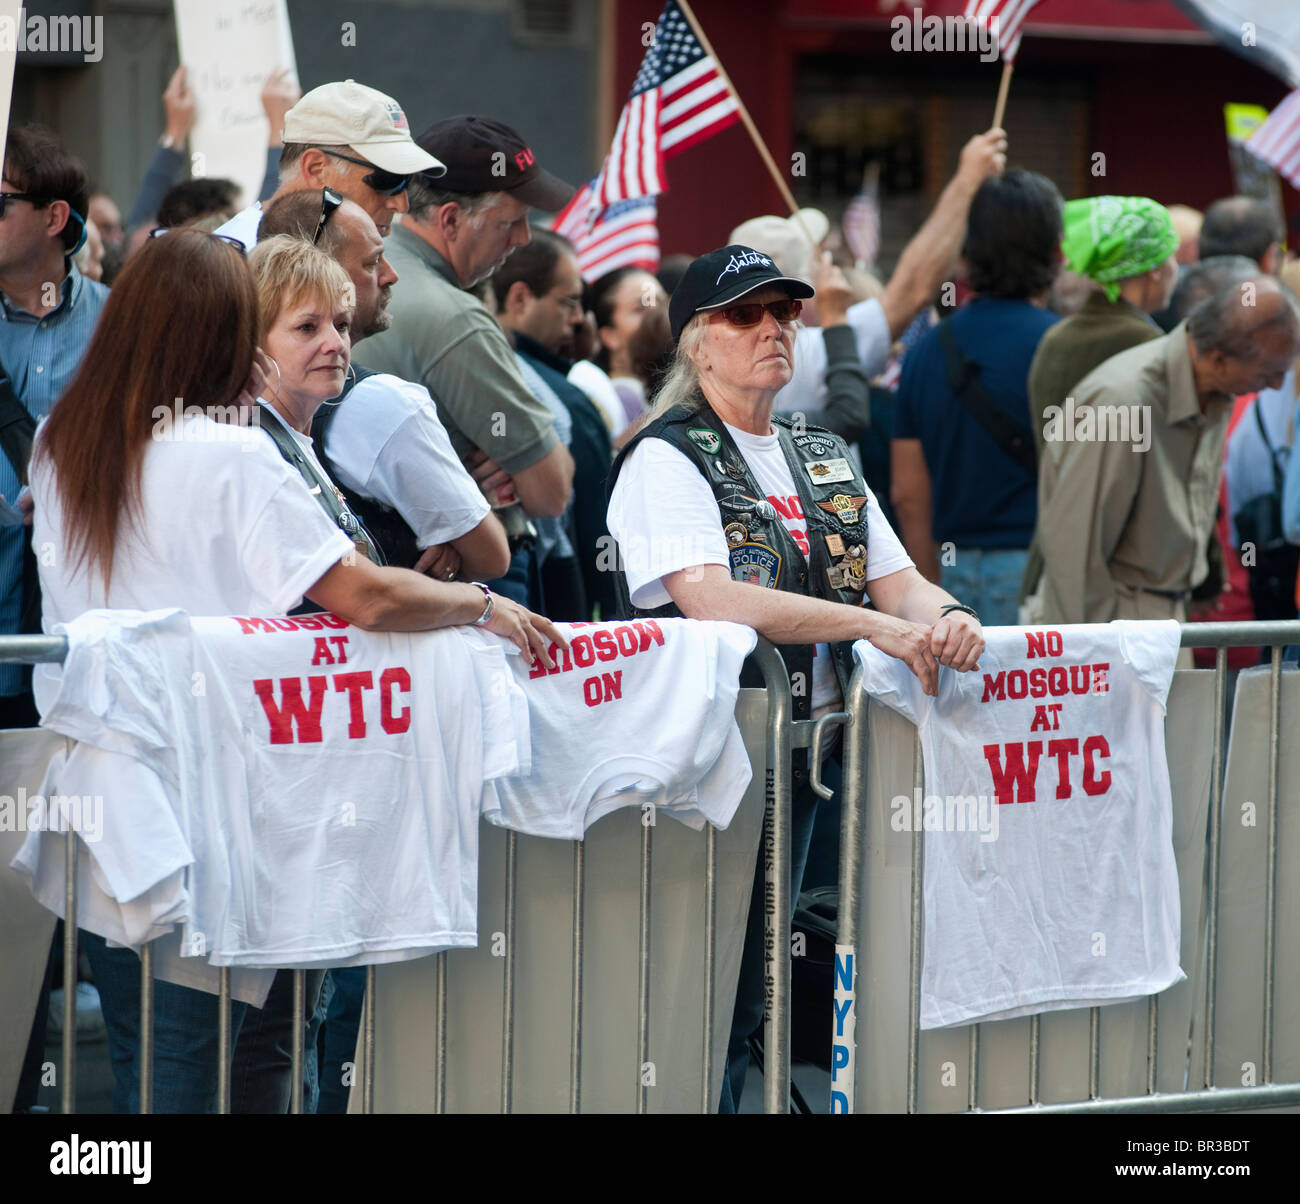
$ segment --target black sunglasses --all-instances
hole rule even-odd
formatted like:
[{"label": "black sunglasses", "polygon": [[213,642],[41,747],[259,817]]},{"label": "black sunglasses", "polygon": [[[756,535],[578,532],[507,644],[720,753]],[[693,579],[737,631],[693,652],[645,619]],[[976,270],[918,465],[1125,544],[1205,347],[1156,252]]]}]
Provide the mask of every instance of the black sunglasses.
[{"label": "black sunglasses", "polygon": [[325,228],[334,212],[342,205],[344,198],[340,193],[328,187],[324,187],[322,191],[321,212],[312,239],[313,245],[318,245]]},{"label": "black sunglasses", "polygon": [[[246,256],[247,250],[246,245],[241,241],[233,237],[214,232],[206,232],[211,236],[232,246],[239,252],[241,256]],[[169,233],[174,229],[185,229],[189,227],[160,227],[152,228],[149,234],[150,239],[161,237]]]},{"label": "black sunglasses", "polygon": [[406,190],[411,175],[390,172],[377,167],[372,163],[324,148],[320,148],[328,155],[354,164],[373,169],[362,178],[362,182],[378,193],[384,195],[394,195]]},{"label": "black sunglasses", "polygon": [[4,219],[7,202],[19,200],[28,202],[36,206],[40,206],[48,204],[51,198],[39,195],[10,192],[0,192],[0,220]]}]

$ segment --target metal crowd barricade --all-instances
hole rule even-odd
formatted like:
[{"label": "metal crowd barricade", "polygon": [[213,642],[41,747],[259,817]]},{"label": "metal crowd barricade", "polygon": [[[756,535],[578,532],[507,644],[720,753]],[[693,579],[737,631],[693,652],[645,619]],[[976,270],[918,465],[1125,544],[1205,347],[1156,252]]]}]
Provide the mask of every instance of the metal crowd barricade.
[{"label": "metal crowd barricade", "polygon": [[[1176,767],[1188,778],[1182,799],[1175,785],[1175,843],[1184,908],[1181,962],[1190,979],[1143,1001],[1087,1009],[1087,1038],[1083,1044],[1083,1009],[965,1026],[965,1107],[934,1107],[938,1093],[920,1078],[922,1042],[934,1042],[953,1086],[960,1087],[961,1028],[919,1031],[921,957],[923,832],[912,831],[907,864],[881,847],[883,811],[901,786],[923,786],[919,735],[899,715],[872,706],[873,732],[859,670],[850,688],[846,725],[833,1035],[832,1112],[852,1113],[867,1097],[869,1110],[1158,1113],[1238,1110],[1300,1105],[1300,1020],[1290,992],[1284,992],[1287,1048],[1293,1081],[1274,1082],[1278,1005],[1278,882],[1281,650],[1300,641],[1300,621],[1184,624],[1181,646],[1216,649],[1210,722],[1206,723],[1203,673],[1175,675],[1165,730],[1199,755]],[[1243,801],[1243,821],[1226,833],[1234,859],[1226,893],[1223,866],[1226,773],[1236,767],[1239,785],[1257,771],[1248,744],[1260,734],[1243,707],[1254,702],[1265,671],[1268,679],[1262,923],[1255,925],[1250,895],[1260,854],[1236,834],[1253,826],[1254,803]],[[1247,962],[1249,941],[1220,942],[1225,893],[1233,922],[1248,914],[1247,931],[1262,931],[1261,948],[1248,956],[1262,963],[1259,1000],[1232,995],[1242,978],[1239,966],[1225,989],[1219,974],[1221,955]],[[1231,730],[1238,759],[1225,766],[1228,647],[1258,645],[1274,649],[1269,669],[1242,673]],[[1102,1089],[1104,1051],[1135,1064],[1144,1056],[1142,1089],[1109,1096]],[[1233,1049],[1215,1062],[1224,995],[1231,1009]],[[1241,1066],[1240,1084],[1256,1072],[1250,1054],[1258,1033],[1259,1077],[1249,1085],[1218,1086]],[[1300,890],[1290,889],[1286,901],[1293,935],[1300,920]],[[889,975],[902,973],[905,958],[906,1001],[890,993]],[[884,930],[906,917],[906,951]],[[913,773],[904,781],[901,742],[910,738]],[[1300,963],[1286,945],[1288,984],[1300,978]],[[1165,1003],[1191,1023],[1160,1024]],[[887,1028],[890,1038],[906,1034],[903,1058],[881,1034]],[[1208,814],[1202,826],[1195,796],[1208,792]],[[1189,895],[1200,899],[1189,934]],[[1008,1081],[1008,1067],[1025,1074],[1020,1087]],[[873,765],[868,744],[878,736],[879,762]],[[1103,1028],[1113,1033],[1115,1050],[1104,1050]],[[1069,1088],[1087,1075],[1086,1097]]]},{"label": "metal crowd barricade", "polygon": [[[752,658],[763,674],[766,695],[763,843],[767,896],[780,900],[790,897],[790,800],[792,747],[820,746],[827,723],[791,722],[789,678],[779,655],[771,644],[761,638]],[[790,1092],[790,978],[791,918],[787,906],[768,906],[766,916],[764,1111],[787,1112]],[[703,1039],[700,1109],[708,1113],[716,1108],[721,1069],[715,1057],[715,1032],[720,1022],[729,1028],[730,1012],[717,1006],[718,839],[713,827],[706,825],[704,889]],[[592,1002],[583,972],[588,870],[586,841],[572,843],[572,966],[569,1015],[569,1111],[580,1112],[583,1099],[583,1032]],[[516,934],[519,924],[517,856],[520,838],[512,832],[505,834],[505,946],[500,1053],[500,1108],[507,1113],[514,1107],[516,1083]],[[651,900],[653,825],[641,823],[639,900],[636,1050],[640,1068],[649,1061],[652,981],[657,978]],[[378,1016],[383,1002],[377,993],[376,968],[369,965],[358,1046],[358,1092],[354,1092],[354,1110],[367,1113],[374,1111]],[[444,1111],[448,1098],[448,953],[429,958],[435,983],[434,1062],[431,1089],[433,1111]],[[140,1113],[151,1112],[153,1104],[153,947],[141,949]],[[231,971],[223,966],[219,973],[217,1109],[229,1113],[231,1101]],[[0,637],[0,663],[61,663],[68,649],[64,637]],[[61,1111],[68,1115],[76,1111],[76,991],[66,990],[63,1003]],[[290,1112],[302,1111],[305,971],[293,971],[292,1083]],[[70,830],[65,840],[66,862],[65,916],[77,917],[77,862],[80,839]],[[76,983],[77,924],[68,921],[63,936],[64,982]],[[647,1080],[639,1075],[635,1111],[648,1111]]]}]

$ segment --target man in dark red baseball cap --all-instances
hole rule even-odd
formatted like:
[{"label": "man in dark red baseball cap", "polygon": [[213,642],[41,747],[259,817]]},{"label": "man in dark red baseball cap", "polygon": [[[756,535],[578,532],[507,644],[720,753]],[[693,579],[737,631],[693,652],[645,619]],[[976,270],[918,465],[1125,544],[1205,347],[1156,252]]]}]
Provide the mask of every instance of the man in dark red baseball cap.
[{"label": "man in dark red baseball cap", "polygon": [[535,151],[514,129],[490,118],[460,115],[433,124],[415,141],[447,169],[441,176],[414,176],[408,187],[410,207],[387,241],[386,256],[400,276],[392,295],[392,326],[357,348],[361,365],[421,382],[430,391],[453,446],[498,512],[511,538],[512,566],[509,576],[491,587],[517,601],[541,604],[523,515],[552,518],[564,514],[571,494],[574,461],[556,433],[551,409],[534,397],[523,378],[512,347],[492,314],[467,288],[491,275],[517,248],[530,242],[529,210],[559,211],[575,191],[539,167]]}]

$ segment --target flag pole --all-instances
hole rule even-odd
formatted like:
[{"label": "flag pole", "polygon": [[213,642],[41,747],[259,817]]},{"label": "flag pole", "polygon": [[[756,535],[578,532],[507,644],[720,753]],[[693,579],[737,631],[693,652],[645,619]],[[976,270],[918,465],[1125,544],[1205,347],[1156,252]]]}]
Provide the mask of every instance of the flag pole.
[{"label": "flag pole", "polygon": [[736,104],[742,121],[762,160],[771,175],[792,215],[811,244],[816,248],[818,244],[800,215],[799,207],[738,92],[692,11],[688,0],[677,0],[678,5],[704,50],[712,58],[719,74]]},{"label": "flag pole", "polygon": [[1001,128],[1008,96],[1010,82],[1014,66],[1013,62],[1005,61],[1003,67],[995,108],[995,112],[991,128]]}]

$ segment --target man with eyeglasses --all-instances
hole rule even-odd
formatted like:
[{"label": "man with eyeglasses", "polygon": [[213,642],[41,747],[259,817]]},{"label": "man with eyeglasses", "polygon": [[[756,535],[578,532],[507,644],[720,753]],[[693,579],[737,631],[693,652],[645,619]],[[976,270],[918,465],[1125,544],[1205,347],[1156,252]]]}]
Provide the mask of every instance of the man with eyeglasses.
[{"label": "man with eyeglasses", "polygon": [[[47,415],[77,370],[109,291],[80,275],[70,259],[84,241],[90,182],[84,165],[45,128],[30,125],[11,128],[6,142],[0,207],[0,394],[0,495],[31,524],[30,504],[25,493],[27,460],[36,422]],[[29,529],[7,508],[0,519],[0,635],[40,631],[40,609]],[[33,726],[38,722],[30,691],[30,668],[0,665],[0,727]]]},{"label": "man with eyeglasses", "polygon": [[[84,166],[47,130],[35,125],[10,128],[5,148],[0,207],[0,498],[0,635],[41,632],[37,564],[30,545],[32,510],[27,490],[27,468],[36,422],[47,415],[77,370],[109,292],[103,285],[84,278],[70,258],[84,240],[90,181]],[[31,693],[31,667],[0,665],[0,729],[36,726],[39,720]],[[13,1106],[17,1112],[36,1106],[49,995],[49,977],[42,989]]]},{"label": "man with eyeglasses", "polygon": [[515,250],[529,242],[529,208],[558,213],[574,190],[539,167],[533,151],[515,129],[480,116],[457,116],[435,123],[422,134],[417,144],[446,165],[445,175],[411,182],[410,209],[388,243],[387,254],[399,274],[392,327],[361,346],[357,358],[362,365],[425,384],[435,400],[455,449],[503,517],[514,553],[509,574],[491,587],[520,602],[541,609],[540,591],[524,516],[555,517],[564,513],[572,493],[573,459],[557,437],[551,411],[529,391],[506,337],[488,309],[467,288],[488,278]]},{"label": "man with eyeglasses", "polygon": [[[322,85],[305,94],[285,115],[280,168],[280,186],[267,205],[292,192],[329,187],[361,206],[371,217],[382,236],[388,235],[394,215],[408,211],[407,185],[418,172],[436,179],[446,172],[443,164],[413,141],[405,115],[395,100],[372,88],[350,80]],[[256,244],[263,206],[255,202],[218,229],[218,233],[237,239],[250,249]]]}]

